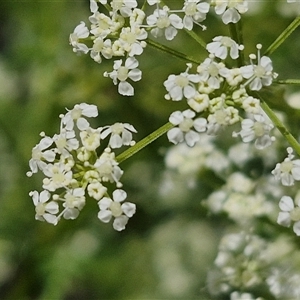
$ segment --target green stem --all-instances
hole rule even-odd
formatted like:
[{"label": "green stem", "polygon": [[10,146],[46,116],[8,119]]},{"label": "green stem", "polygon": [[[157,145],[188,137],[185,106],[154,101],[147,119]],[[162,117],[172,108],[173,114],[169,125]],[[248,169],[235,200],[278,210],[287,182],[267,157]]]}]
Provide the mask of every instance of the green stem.
[{"label": "green stem", "polygon": [[126,150],[116,157],[116,160],[120,163],[124,161],[141,150],[154,141],[164,134],[174,126],[174,125],[169,122],[167,123],[156,130],[130,148]]},{"label": "green stem", "polygon": [[189,56],[177,51],[170,48],[154,41],[149,39],[147,39],[147,44],[148,44],[157,49],[163,52],[171,55],[178,58],[188,62],[197,63],[195,64],[200,64],[201,62]]},{"label": "green stem", "polygon": [[265,55],[269,55],[273,53],[289,36],[300,24],[300,16],[299,16],[280,34],[278,37],[268,48],[264,54]]},{"label": "green stem", "polygon": [[[237,42],[237,44],[242,45],[244,45],[243,41],[242,26],[241,21],[237,22],[239,23],[230,23],[229,26],[230,34],[233,40]],[[240,67],[244,65],[244,51],[241,51],[237,61],[238,63],[238,67]]]},{"label": "green stem", "polygon": [[205,49],[206,49],[206,44],[204,40],[193,31],[191,30],[187,30],[186,28],[185,32],[196,41],[199,45]]},{"label": "green stem", "polygon": [[275,80],[272,82],[279,84],[291,84],[300,85],[300,79],[287,79],[285,80]]},{"label": "green stem", "polygon": [[261,106],[262,108],[271,120],[273,123],[285,138],[291,146],[297,153],[300,157],[300,145],[298,142],[285,126],[280,120],[277,116],[264,100],[262,98],[260,95],[256,95],[260,98],[261,102]]}]

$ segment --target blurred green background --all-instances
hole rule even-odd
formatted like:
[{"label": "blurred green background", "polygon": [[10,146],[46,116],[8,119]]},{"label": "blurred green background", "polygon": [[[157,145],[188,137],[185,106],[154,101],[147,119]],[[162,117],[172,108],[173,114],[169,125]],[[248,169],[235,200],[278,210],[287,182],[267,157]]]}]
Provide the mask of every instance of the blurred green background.
[{"label": "blurred green background", "polygon": [[[185,70],[185,63],[148,47],[139,59],[143,75],[143,80],[135,84],[136,96],[127,98],[119,96],[110,79],[102,77],[103,72],[111,69],[111,62],[96,63],[88,56],[76,56],[68,43],[69,35],[80,21],[87,21],[89,14],[89,1],[1,1],[0,6],[0,299],[66,299],[210,299],[206,289],[206,273],[215,257],[219,238],[222,233],[222,220],[209,217],[200,202],[211,190],[199,181],[199,185],[193,190],[184,187],[176,199],[167,199],[159,193],[164,167],[164,154],[169,144],[164,136],[120,166],[125,170],[123,181],[129,201],[137,204],[137,213],[129,222],[125,231],[120,233],[113,230],[111,224],[105,225],[97,219],[98,206],[93,202],[86,205],[77,220],[69,221],[63,220],[56,226],[34,220],[34,207],[27,192],[41,189],[41,177],[26,178],[32,148],[39,140],[39,133],[44,130],[50,137],[59,130],[59,114],[79,103],[84,102],[96,104],[100,112],[95,126],[101,126],[120,121],[133,124],[138,131],[136,140],[141,139],[166,122],[171,112],[183,108],[183,103],[172,103],[163,99],[165,93],[162,84],[169,74]],[[256,3],[258,7],[244,20],[245,44],[249,52],[254,51],[256,43],[262,43],[265,49],[293,19],[293,11],[283,13],[282,1],[275,1],[273,6],[270,1]],[[273,57],[276,70],[283,78],[300,77],[295,65],[299,65],[300,41],[298,29],[290,39]],[[168,46],[202,59],[207,54],[183,32]],[[212,14],[205,23],[209,29],[205,32],[195,29],[206,41],[215,36],[228,33],[228,29]]]}]

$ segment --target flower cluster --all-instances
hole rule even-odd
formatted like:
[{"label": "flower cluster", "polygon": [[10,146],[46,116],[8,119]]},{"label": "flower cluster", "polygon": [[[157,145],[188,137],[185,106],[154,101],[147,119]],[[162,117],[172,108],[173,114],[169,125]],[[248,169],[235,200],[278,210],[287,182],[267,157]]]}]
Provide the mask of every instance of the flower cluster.
[{"label": "flower cluster", "polygon": [[[233,136],[241,136],[244,142],[254,141],[257,148],[262,149],[271,145],[275,138],[269,134],[273,126],[268,118],[263,112],[260,106],[260,100],[250,95],[249,91],[258,91],[264,86],[269,86],[277,75],[273,70],[272,62],[269,57],[260,55],[261,44],[257,44],[258,55],[250,54],[250,64],[235,68],[226,67],[225,60],[229,57],[234,60],[238,59],[240,55],[238,52],[243,50],[243,46],[238,44],[230,38],[225,36],[219,36],[214,38],[212,42],[208,44],[206,48],[209,53],[209,57],[204,60],[197,68],[196,73],[192,74],[190,72],[192,65],[188,63],[186,71],[178,75],[170,74],[164,85],[168,93],[164,96],[167,100],[180,101],[185,99],[190,109],[180,112],[176,112],[171,115],[169,120],[173,125],[178,127],[171,129],[168,134],[169,139],[172,143],[176,144],[185,140],[189,146],[193,146],[199,139],[199,134],[192,129],[193,128],[198,132],[203,132],[207,131],[208,134],[217,134],[222,127],[235,124],[243,119],[241,123],[242,129],[239,133],[233,132]],[[197,114],[201,114],[201,118],[197,118]]]},{"label": "flower cluster", "polygon": [[[64,115],[60,115],[61,121],[60,132],[52,137],[47,136],[41,132],[41,140],[32,150],[32,157],[29,162],[31,171],[27,172],[27,176],[31,176],[35,173],[41,171],[45,177],[43,181],[43,188],[42,192],[34,191],[29,192],[35,206],[36,219],[56,225],[61,218],[70,219],[76,219],[86,202],[87,197],[93,198],[98,202],[99,208],[98,218],[107,224],[114,216],[113,228],[119,231],[124,229],[129,219],[135,213],[136,205],[129,202],[124,202],[127,196],[126,192],[121,189],[122,185],[120,181],[123,171],[119,166],[114,150],[124,146],[131,146],[135,144],[131,134],[136,132],[135,128],[127,123],[116,123],[110,126],[99,127],[95,129],[91,127],[87,118],[98,117],[98,111],[95,105],[83,103],[76,105]],[[112,193],[112,197],[109,196],[107,185],[111,186],[115,185],[116,189]]]},{"label": "flower cluster", "polygon": [[[119,93],[126,96],[131,96],[135,93],[132,85],[129,81],[139,81],[142,76],[142,72],[138,69],[139,63],[136,57],[141,55],[146,47],[149,32],[154,38],[163,37],[168,41],[173,40],[180,29],[192,30],[195,23],[204,30],[206,27],[200,23],[205,20],[211,6],[216,14],[222,16],[222,20],[225,24],[232,23],[237,23],[240,19],[240,15],[246,12],[248,8],[248,4],[246,0],[236,1],[229,0],[223,1],[212,1],[209,3],[202,0],[184,0],[180,9],[172,10],[169,6],[162,4],[160,0],[147,0],[145,5],[139,9],[137,0],[113,0],[109,1],[97,0],[90,0],[90,10],[91,14],[89,18],[90,28],[82,21],[74,30],[70,36],[69,40],[74,52],[86,54],[90,53],[91,58],[97,63],[101,63],[103,59],[111,59],[115,57],[121,58],[114,61],[112,72],[105,71],[103,76],[112,78],[114,84],[118,86]],[[236,45],[226,38],[222,38],[222,40],[216,40],[214,45],[210,45],[211,51],[217,50],[216,56],[223,58],[227,48],[231,48],[231,57],[237,56],[237,52]],[[108,13],[99,12],[98,2],[103,5],[108,9]],[[156,7],[147,16],[148,8],[153,6]],[[216,50],[217,44],[221,44],[220,48]]]},{"label": "flower cluster", "polygon": [[[299,284],[298,286],[299,275],[295,269],[291,266],[291,262],[295,259],[296,253],[296,246],[291,243],[289,239],[279,238],[270,242],[256,235],[245,232],[231,233],[224,236],[221,240],[219,247],[219,251],[214,262],[214,268],[209,271],[208,282],[208,287],[212,295],[230,294],[230,300],[247,300],[262,300],[267,298],[254,296],[251,292],[263,294],[261,291],[268,291],[271,295],[277,299],[297,299],[299,295]],[[278,266],[274,267],[275,263]]]}]

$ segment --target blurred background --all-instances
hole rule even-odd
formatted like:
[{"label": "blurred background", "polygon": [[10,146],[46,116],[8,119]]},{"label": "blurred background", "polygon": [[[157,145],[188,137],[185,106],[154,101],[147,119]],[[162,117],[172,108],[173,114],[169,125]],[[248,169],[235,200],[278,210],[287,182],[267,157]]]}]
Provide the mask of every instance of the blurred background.
[{"label": "blurred background", "polygon": [[[59,114],[81,102],[96,104],[100,112],[95,126],[124,122],[132,123],[138,131],[136,141],[141,139],[165,123],[171,112],[183,108],[183,103],[172,103],[164,100],[165,91],[162,84],[169,74],[183,72],[186,67],[184,62],[148,47],[139,59],[144,78],[135,85],[135,96],[126,98],[119,95],[111,80],[102,76],[104,71],[111,70],[112,62],[95,63],[88,55],[76,56],[69,45],[69,35],[81,21],[87,22],[89,14],[89,1],[12,1],[5,0],[0,2],[0,299],[69,299],[211,299],[206,288],[206,274],[214,260],[225,219],[209,216],[200,201],[212,191],[211,187],[201,180],[202,173],[196,186],[191,189],[182,183],[177,194],[164,192],[161,183],[165,175],[164,156],[169,146],[165,135],[120,166],[125,172],[122,180],[130,202],[137,203],[137,213],[129,222],[125,231],[116,233],[110,225],[104,224],[97,219],[97,203],[88,203],[76,221],[63,220],[56,226],[34,220],[34,207],[28,192],[35,189],[41,190],[41,177],[26,178],[25,174],[29,169],[28,164],[32,148],[40,139],[39,134],[42,130],[50,137],[59,130]],[[244,35],[246,51],[255,51],[255,44],[262,43],[265,50],[293,19],[300,5],[287,6],[284,1],[274,1],[274,5],[269,1],[252,2],[249,16],[244,19]],[[282,78],[299,78],[299,54],[300,48],[299,29],[272,57],[275,68]],[[182,31],[169,46],[200,59],[207,54]],[[209,15],[205,24],[209,29],[205,32],[195,29],[207,42],[216,35],[227,34],[228,30],[216,16]]]}]

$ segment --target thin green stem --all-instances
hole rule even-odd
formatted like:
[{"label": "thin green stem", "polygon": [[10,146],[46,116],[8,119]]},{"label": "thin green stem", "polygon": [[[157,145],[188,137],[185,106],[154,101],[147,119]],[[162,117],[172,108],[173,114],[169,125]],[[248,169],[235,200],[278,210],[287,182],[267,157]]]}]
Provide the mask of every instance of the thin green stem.
[{"label": "thin green stem", "polygon": [[195,59],[191,57],[166,46],[149,39],[147,39],[147,43],[151,46],[163,52],[171,55],[185,61],[194,63],[198,64],[202,63],[200,61]]},{"label": "thin green stem", "polygon": [[[229,26],[230,34],[233,40],[237,42],[240,45],[245,45],[243,44],[243,40],[242,25],[240,20],[238,23],[230,23]],[[237,61],[238,63],[238,67],[240,67],[244,65],[244,51],[241,51]]]},{"label": "thin green stem", "polygon": [[198,35],[193,31],[191,30],[187,30],[186,28],[185,32],[192,38],[202,47],[205,49],[206,49],[206,44],[204,40]]},{"label": "thin green stem", "polygon": [[278,37],[268,48],[264,54],[265,55],[269,55],[273,53],[289,36],[300,24],[300,16],[298,16]]},{"label": "thin green stem", "polygon": [[289,131],[265,101],[260,95],[256,94],[260,99],[261,101],[261,106],[262,108],[277,128],[288,142],[292,148],[296,151],[299,156],[300,156],[300,145],[293,135],[289,132]]},{"label": "thin green stem", "polygon": [[124,161],[141,150],[154,141],[164,134],[174,126],[174,125],[169,122],[167,123],[156,130],[130,148],[126,150],[116,157],[116,160],[120,163]]},{"label": "thin green stem", "polygon": [[288,79],[284,80],[275,80],[272,82],[279,84],[287,84],[294,85],[292,84],[299,85],[300,85],[300,79]]}]

